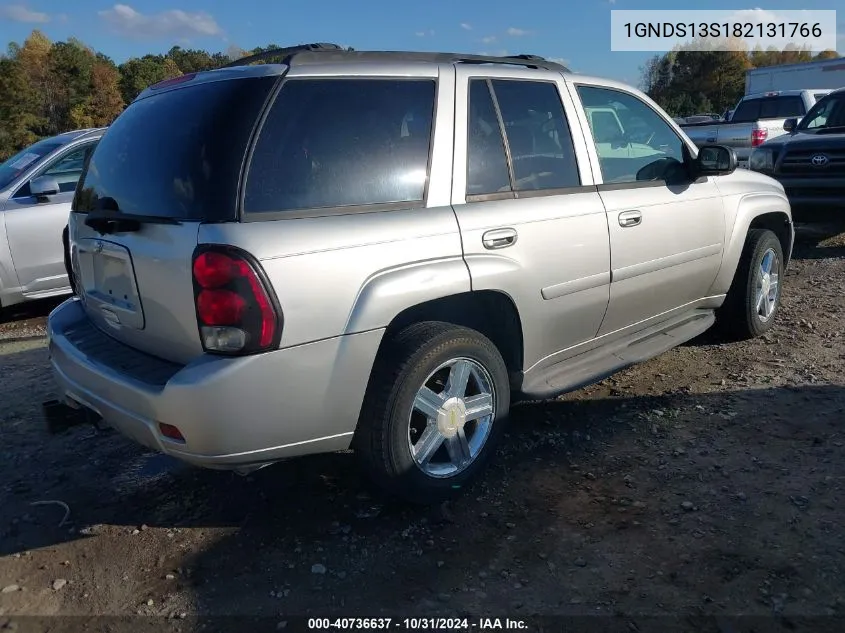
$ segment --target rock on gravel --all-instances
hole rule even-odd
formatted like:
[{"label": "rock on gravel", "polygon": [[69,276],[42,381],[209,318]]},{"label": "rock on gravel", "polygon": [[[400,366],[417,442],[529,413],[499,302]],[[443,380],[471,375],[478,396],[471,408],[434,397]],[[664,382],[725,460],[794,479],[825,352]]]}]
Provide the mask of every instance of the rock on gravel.
[{"label": "rock on gravel", "polygon": [[13,593],[21,590],[20,586],[16,584],[12,584],[4,587],[3,586],[2,593],[5,594]]},{"label": "rock on gravel", "polygon": [[52,586],[53,590],[58,591],[65,587],[67,583],[67,579],[65,579],[60,578],[53,581]]},{"label": "rock on gravel", "polygon": [[325,565],[319,563],[312,565],[311,570],[312,573],[322,575],[327,573],[327,569]]}]

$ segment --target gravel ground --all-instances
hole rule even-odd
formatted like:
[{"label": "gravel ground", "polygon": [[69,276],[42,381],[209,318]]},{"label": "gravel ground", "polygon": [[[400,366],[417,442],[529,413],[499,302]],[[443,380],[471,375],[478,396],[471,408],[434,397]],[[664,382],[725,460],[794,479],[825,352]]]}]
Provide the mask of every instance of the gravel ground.
[{"label": "gravel ground", "polygon": [[[591,387],[552,402],[517,405],[501,454],[477,484],[449,504],[422,510],[388,503],[361,478],[350,454],[292,460],[243,478],[233,474],[192,469],[141,448],[114,433],[77,428],[54,438],[44,433],[39,403],[52,395],[42,328],[51,304],[32,306],[0,317],[0,451],[0,621],[18,615],[160,615],[182,623],[184,630],[200,630],[193,615],[266,615],[281,628],[286,614],[387,616],[438,615],[623,614],[627,617],[681,615],[779,615],[796,630],[817,630],[845,614],[845,432],[845,352],[842,315],[845,310],[845,228],[801,229],[796,257],[786,276],[783,307],[776,328],[762,339],[726,346],[707,336]],[[811,625],[800,619],[809,616],[828,617]],[[631,621],[624,630],[641,630]]]}]

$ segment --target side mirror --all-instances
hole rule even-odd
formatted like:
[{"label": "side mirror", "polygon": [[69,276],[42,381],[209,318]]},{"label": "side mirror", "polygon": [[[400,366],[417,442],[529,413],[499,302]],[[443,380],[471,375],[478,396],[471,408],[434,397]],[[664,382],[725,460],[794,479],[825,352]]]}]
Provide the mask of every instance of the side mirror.
[{"label": "side mirror", "polygon": [[784,121],[783,128],[785,132],[792,132],[797,126],[798,122],[797,118],[789,118]]},{"label": "side mirror", "polygon": [[40,201],[47,201],[50,196],[56,195],[61,191],[57,180],[51,176],[42,176],[32,179],[30,182],[30,193]]},{"label": "side mirror", "polygon": [[703,145],[699,150],[695,163],[696,172],[699,176],[714,175],[722,175],[729,174],[735,171],[738,165],[738,160],[735,151],[729,147],[718,145]]}]

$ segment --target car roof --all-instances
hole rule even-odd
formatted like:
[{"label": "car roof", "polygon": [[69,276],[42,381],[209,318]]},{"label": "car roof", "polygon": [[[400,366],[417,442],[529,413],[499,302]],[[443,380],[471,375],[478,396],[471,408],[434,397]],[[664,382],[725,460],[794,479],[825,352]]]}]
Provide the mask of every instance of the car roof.
[{"label": "car roof", "polygon": [[233,61],[223,68],[229,68],[247,65],[259,61],[267,61],[275,58],[284,65],[318,63],[424,62],[437,64],[448,63],[485,63],[504,64],[568,72],[568,68],[562,64],[536,55],[526,54],[496,56],[446,52],[388,51],[361,51],[331,43],[315,43],[268,50]]},{"label": "car roof", "polygon": [[[566,73],[571,72],[565,65],[539,56],[526,54],[497,56],[442,52],[391,51],[360,51],[334,44],[318,43],[273,49],[235,60],[221,68],[197,73],[191,73],[154,84],[137,96],[136,100],[145,99],[153,94],[207,82],[238,78],[283,75],[289,68],[307,66],[348,66],[350,74],[356,74],[356,66],[371,68],[375,65],[389,65],[398,69],[403,65],[419,68],[420,64],[497,64],[528,69],[540,69]],[[261,61],[261,65],[251,65]]]}]

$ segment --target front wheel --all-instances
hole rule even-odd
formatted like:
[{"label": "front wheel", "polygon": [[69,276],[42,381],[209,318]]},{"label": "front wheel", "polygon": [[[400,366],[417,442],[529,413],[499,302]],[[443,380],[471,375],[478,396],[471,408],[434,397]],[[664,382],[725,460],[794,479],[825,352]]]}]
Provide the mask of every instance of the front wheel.
[{"label": "front wheel", "polygon": [[444,500],[471,480],[484,466],[502,433],[510,402],[508,373],[500,353],[491,341],[476,331],[440,322],[426,322],[410,326],[385,343],[374,368],[360,418],[355,445],[356,451],[376,483],[411,502],[428,503]]},{"label": "front wheel", "polygon": [[772,231],[763,229],[751,229],[748,234],[734,279],[725,301],[717,315],[719,326],[734,339],[751,339],[762,335],[772,328],[780,305],[784,268],[782,247],[780,241]]}]

